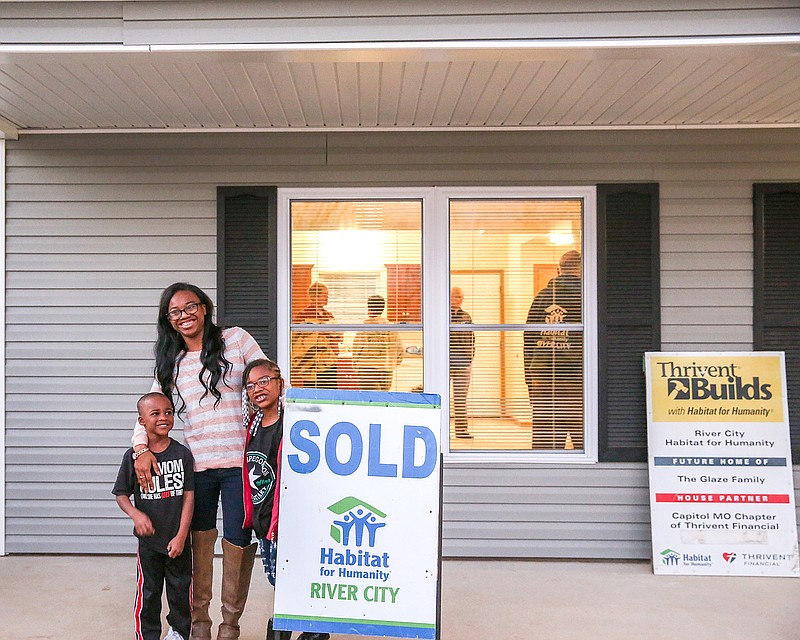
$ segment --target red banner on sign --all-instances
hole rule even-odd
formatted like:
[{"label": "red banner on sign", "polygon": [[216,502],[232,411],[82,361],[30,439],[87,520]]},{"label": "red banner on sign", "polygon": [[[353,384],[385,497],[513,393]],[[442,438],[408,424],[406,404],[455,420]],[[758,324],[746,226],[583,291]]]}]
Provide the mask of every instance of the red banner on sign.
[{"label": "red banner on sign", "polygon": [[719,494],[697,493],[656,493],[656,502],[693,503],[739,503],[737,504],[789,503],[789,494]]}]

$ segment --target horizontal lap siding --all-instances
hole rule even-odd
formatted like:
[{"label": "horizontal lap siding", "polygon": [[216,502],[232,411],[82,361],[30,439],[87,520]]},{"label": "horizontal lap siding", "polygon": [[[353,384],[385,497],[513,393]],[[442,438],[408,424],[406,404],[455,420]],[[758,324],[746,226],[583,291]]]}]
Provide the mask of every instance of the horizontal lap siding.
[{"label": "horizontal lap siding", "polygon": [[[696,170],[699,181],[691,183],[672,166],[663,173],[676,176],[677,182],[656,178],[661,184],[662,350],[689,351],[708,350],[715,351],[752,349],[752,286],[753,240],[752,179],[746,181],[721,178],[712,182],[707,179],[711,163],[697,163]],[[796,157],[789,165],[800,177],[800,162]],[[730,173],[741,173],[742,168],[735,166]]]},{"label": "horizontal lap siding", "polygon": [[[752,349],[752,184],[791,174],[800,179],[800,131],[657,132],[334,134],[32,136],[8,143],[7,234],[7,551],[12,552],[127,552],[133,549],[130,523],[117,509],[109,492],[119,460],[129,441],[135,399],[147,388],[150,376],[158,292],[173,280],[188,279],[216,293],[216,186],[249,184],[288,186],[569,185],[639,181],[660,183],[663,348],[695,350]],[[444,554],[459,557],[649,558],[647,471],[643,464],[552,465],[534,466],[446,463],[444,482]]]},{"label": "horizontal lap siding", "polygon": [[315,42],[465,40],[523,38],[622,38],[655,36],[762,35],[786,33],[786,25],[797,24],[799,9],[780,1],[739,3],[732,12],[729,2],[707,3],[700,7],[694,1],[671,2],[669,7],[653,7],[651,2],[594,2],[576,11],[574,5],[560,0],[533,3],[523,0],[490,3],[480,0],[434,3],[417,0],[387,3],[362,0],[344,2],[227,0],[212,2],[145,2],[131,0],[116,2],[7,2],[0,16],[0,42],[20,44],[58,43],[77,44],[163,44],[251,42]]},{"label": "horizontal lap siding", "polygon": [[645,465],[627,464],[566,467],[550,465],[505,467],[497,465],[447,468],[445,474],[444,535],[443,552],[445,556],[575,558],[614,558],[649,557],[649,510],[647,504],[647,475]]},{"label": "horizontal lap siding", "polygon": [[116,505],[110,492],[122,454],[129,445],[136,398],[149,389],[152,379],[152,350],[159,293],[169,284],[180,279],[198,284],[216,299],[216,190],[220,184],[237,183],[246,171],[250,182],[264,182],[256,166],[299,167],[324,163],[324,140],[303,136],[269,136],[269,154],[264,154],[264,142],[250,146],[244,137],[233,137],[228,148],[219,150],[216,136],[110,137],[24,138],[9,152],[7,172],[7,384],[6,388],[7,550],[12,553],[45,552],[117,553],[135,550],[130,523]]},{"label": "horizontal lap siding", "polygon": [[[152,380],[154,324],[160,290],[175,280],[190,280],[213,293],[216,282],[216,216],[215,185],[198,185],[158,179],[169,170],[157,162],[150,169],[129,171],[126,152],[117,150],[113,137],[100,143],[113,149],[108,157],[82,149],[58,152],[59,141],[40,141],[10,158],[7,217],[7,466],[7,548],[9,552],[113,552],[134,550],[130,529],[109,492],[118,463],[130,440],[136,398],[149,389]],[[147,157],[140,156],[138,161],[147,166]]]},{"label": "horizontal lap siding", "polygon": [[227,0],[223,2],[179,3],[128,2],[125,6],[125,44],[216,42],[329,42],[368,41],[372,42],[536,38],[591,38],[608,37],[726,35],[739,32],[759,34],[784,33],[786,24],[796,23],[799,11],[780,2],[743,3],[732,13],[728,6],[701,6],[688,2],[672,2],[666,11],[650,2],[595,2],[577,7],[562,0],[535,3],[519,0],[490,3],[479,0],[465,0],[437,3],[416,0],[386,3],[363,0],[343,2],[260,2]]}]

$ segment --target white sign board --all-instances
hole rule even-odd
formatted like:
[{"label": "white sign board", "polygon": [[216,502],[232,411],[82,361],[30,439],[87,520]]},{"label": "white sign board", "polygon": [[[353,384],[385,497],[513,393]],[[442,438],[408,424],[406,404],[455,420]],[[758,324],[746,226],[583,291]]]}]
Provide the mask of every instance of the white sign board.
[{"label": "white sign board", "polygon": [[658,574],[680,574],[758,576],[800,576],[786,392],[784,358],[783,352],[750,352],[746,353],[646,353],[650,498],[654,572]]},{"label": "white sign board", "polygon": [[278,551],[274,622],[275,629],[413,638],[436,638],[439,549],[440,474],[440,398],[433,394],[385,393],[333,390],[291,389],[287,392],[281,465]]}]

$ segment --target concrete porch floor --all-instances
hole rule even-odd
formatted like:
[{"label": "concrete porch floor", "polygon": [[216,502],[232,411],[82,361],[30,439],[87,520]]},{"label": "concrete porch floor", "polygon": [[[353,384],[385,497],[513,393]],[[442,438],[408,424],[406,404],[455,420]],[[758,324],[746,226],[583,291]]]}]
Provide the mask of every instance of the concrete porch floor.
[{"label": "concrete porch floor", "polygon": [[[651,640],[782,640],[800,638],[800,578],[654,577],[648,562],[532,561],[447,561],[442,568],[442,639],[524,639],[551,640],[587,638],[594,640],[640,638]],[[10,556],[0,558],[0,639],[5,640],[87,639],[91,638],[124,639],[133,637],[132,609],[136,560],[130,556]],[[272,607],[272,590],[262,573],[255,570],[249,600],[242,622],[242,640],[263,640],[266,620]],[[216,560],[214,619],[218,621],[220,559]],[[335,636],[344,639],[358,636]]]}]

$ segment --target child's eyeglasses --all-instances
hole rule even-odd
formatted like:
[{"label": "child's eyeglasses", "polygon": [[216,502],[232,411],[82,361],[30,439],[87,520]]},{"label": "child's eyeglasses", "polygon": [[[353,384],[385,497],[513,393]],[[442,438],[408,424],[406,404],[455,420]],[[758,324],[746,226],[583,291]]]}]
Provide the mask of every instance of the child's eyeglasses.
[{"label": "child's eyeglasses", "polygon": [[257,388],[264,388],[268,387],[271,381],[279,379],[278,377],[262,377],[254,383],[247,383],[245,386],[246,391],[251,392]]}]

